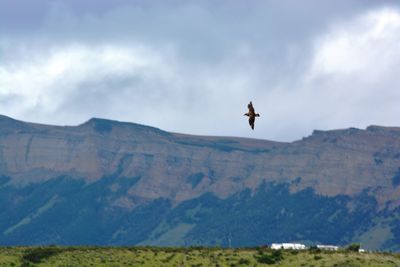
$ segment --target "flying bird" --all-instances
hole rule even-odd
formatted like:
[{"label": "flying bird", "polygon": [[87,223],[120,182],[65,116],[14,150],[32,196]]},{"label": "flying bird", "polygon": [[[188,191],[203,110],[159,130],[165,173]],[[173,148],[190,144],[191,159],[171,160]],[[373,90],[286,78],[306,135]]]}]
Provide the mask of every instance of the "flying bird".
[{"label": "flying bird", "polygon": [[248,113],[245,113],[244,116],[248,116],[249,118],[249,124],[254,131],[254,129],[255,117],[259,117],[260,116],[257,112],[256,114],[255,111],[251,101],[250,102],[248,105],[248,111],[249,109]]}]

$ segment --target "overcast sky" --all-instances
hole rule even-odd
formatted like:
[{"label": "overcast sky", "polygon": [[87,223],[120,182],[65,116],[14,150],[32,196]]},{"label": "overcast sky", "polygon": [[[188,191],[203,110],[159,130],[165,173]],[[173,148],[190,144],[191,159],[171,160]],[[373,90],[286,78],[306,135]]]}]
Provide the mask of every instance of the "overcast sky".
[{"label": "overcast sky", "polygon": [[[65,1],[41,0],[0,0],[0,114],[27,121],[61,125],[78,125],[93,117],[98,117],[150,125],[169,131],[195,134],[252,137],[280,141],[292,141],[310,135],[314,129],[324,130],[353,127],[364,128],[369,125],[400,126],[400,1],[343,0],[339,1],[304,0],[248,1],[223,0],[195,1],[186,0],[178,1],[71,0]],[[261,116],[252,132],[244,115],[250,99]]]}]

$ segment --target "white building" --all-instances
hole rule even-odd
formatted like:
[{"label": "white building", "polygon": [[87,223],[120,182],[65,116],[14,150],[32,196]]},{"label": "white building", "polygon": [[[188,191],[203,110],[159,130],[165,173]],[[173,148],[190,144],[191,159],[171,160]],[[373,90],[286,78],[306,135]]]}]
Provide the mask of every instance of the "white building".
[{"label": "white building", "polygon": [[329,250],[336,251],[340,248],[338,246],[328,245],[317,245],[317,249],[318,248],[322,250]]},{"label": "white building", "polygon": [[271,249],[288,249],[301,250],[306,249],[306,246],[302,244],[296,243],[274,243],[271,245]]}]

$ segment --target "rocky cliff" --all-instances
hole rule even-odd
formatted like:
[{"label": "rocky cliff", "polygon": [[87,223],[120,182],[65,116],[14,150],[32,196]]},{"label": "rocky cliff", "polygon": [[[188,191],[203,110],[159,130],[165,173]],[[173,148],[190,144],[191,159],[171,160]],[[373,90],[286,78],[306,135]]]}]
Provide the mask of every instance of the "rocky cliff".
[{"label": "rocky cliff", "polygon": [[341,244],[358,241],[373,249],[386,248],[399,250],[400,227],[400,128],[371,126],[364,130],[354,128],[330,131],[314,131],[311,136],[289,143],[230,137],[193,136],[166,132],[156,128],[135,124],[93,118],[80,126],[52,126],[21,122],[4,116],[0,116],[0,213],[0,244],[41,244],[45,243],[76,244],[94,244],[227,245],[228,236],[236,246],[255,245],[272,242],[297,240],[312,243],[325,242]]}]

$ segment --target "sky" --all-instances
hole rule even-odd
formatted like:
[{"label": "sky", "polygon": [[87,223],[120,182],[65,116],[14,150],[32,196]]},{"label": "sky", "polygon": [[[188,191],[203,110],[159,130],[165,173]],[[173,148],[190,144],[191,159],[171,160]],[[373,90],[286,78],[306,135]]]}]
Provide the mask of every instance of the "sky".
[{"label": "sky", "polygon": [[[250,0],[246,1],[232,0],[173,0],[169,1],[99,0],[0,0],[0,114],[26,121],[60,125],[79,125],[93,117],[132,122],[153,126],[168,131],[200,135],[237,136],[282,141],[294,141],[311,134],[314,129],[325,130],[353,127],[364,128],[370,125],[400,126],[400,1],[350,0],[331,1],[311,0]],[[249,100],[261,116],[256,120],[255,131],[250,130],[245,114]]]}]

